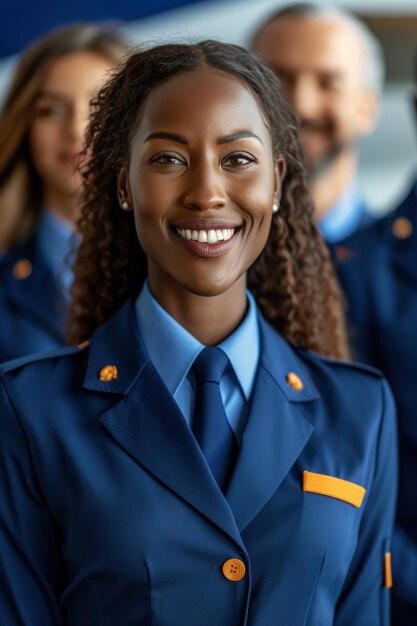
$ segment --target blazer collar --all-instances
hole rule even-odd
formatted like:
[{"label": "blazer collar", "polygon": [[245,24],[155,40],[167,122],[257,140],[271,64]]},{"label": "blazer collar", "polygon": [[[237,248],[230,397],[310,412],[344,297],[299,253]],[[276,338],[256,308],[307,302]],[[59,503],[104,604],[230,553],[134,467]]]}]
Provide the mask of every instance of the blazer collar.
[{"label": "blazer collar", "polygon": [[[149,362],[149,357],[138,332],[134,304],[130,299],[95,332],[90,342],[88,364],[84,384],[84,388],[108,393],[117,393],[126,395],[140,374],[144,366]],[[109,381],[100,381],[100,371],[109,364],[117,367],[117,376]]]},{"label": "blazer collar", "polygon": [[[123,395],[123,399],[98,418],[107,431],[129,455],[161,482],[227,533],[244,550],[243,544],[230,507],[220,490],[189,427],[175,402],[150,361],[137,329],[133,302],[128,302],[96,332],[91,341],[89,357],[84,387],[90,390]],[[110,381],[100,381],[100,370],[107,365],[116,365],[117,377]]]},{"label": "blazer collar", "polygon": [[[416,182],[403,202],[397,210],[385,220],[382,220],[383,226],[382,240],[385,245],[384,248],[389,256],[390,262],[395,269],[396,275],[400,276],[405,282],[414,288],[417,284],[417,269],[416,265],[417,245],[417,182]],[[404,227],[405,224],[410,233],[406,236],[398,236],[398,230],[400,223]]]},{"label": "blazer collar", "polygon": [[[381,228],[380,237],[384,243],[395,250],[399,250],[417,247],[417,180],[409,193],[398,208],[384,219],[380,221]],[[403,233],[405,228],[398,230],[399,223],[408,226],[409,231],[401,236],[400,235],[402,229]]]},{"label": "blazer collar", "polygon": [[[6,253],[0,263],[4,266],[3,277],[3,286],[8,299],[14,302],[19,309],[26,311],[63,341],[67,306],[61,292],[37,247],[37,238],[36,234],[20,246]],[[31,268],[30,273],[24,277],[16,276],[16,270],[22,262],[28,263]]]},{"label": "blazer collar", "polygon": [[[127,394],[132,385],[149,359],[138,329],[134,304],[130,299],[106,322],[95,332],[91,340],[87,371],[84,383],[84,387],[88,389],[102,391],[106,393],[116,393]],[[294,348],[273,329],[259,312],[259,319],[261,335],[261,363],[270,374],[275,383],[288,400],[294,402],[304,402],[318,398],[319,394],[306,367]],[[99,380],[100,370],[107,365],[115,365],[117,369],[117,377],[108,382]],[[289,373],[295,373],[302,380],[303,389],[299,391],[295,390],[288,382]]]},{"label": "blazer collar", "polygon": [[[96,332],[91,341],[88,366],[84,384],[85,388],[105,393],[121,394],[125,397],[99,417],[103,426],[125,451],[170,489],[218,526],[244,549],[240,532],[266,504],[287,474],[303,449],[314,428],[297,409],[297,404],[318,399],[319,395],[304,364],[294,349],[261,318],[262,355],[253,392],[248,423],[244,433],[239,458],[225,498],[220,491],[186,422],[146,354],[137,329],[133,304],[128,302]],[[107,365],[116,365],[118,377],[108,381],[100,380],[100,370]],[[305,387],[297,392],[287,383],[286,374],[296,372]]]},{"label": "blazer collar", "polygon": [[[273,380],[287,399],[292,402],[303,402],[313,400],[319,398],[319,393],[315,386],[307,368],[298,353],[297,349],[290,344],[269,324],[261,314],[259,314],[259,319],[261,334],[261,364],[270,375]],[[288,382],[288,375],[291,373],[296,374],[301,380],[303,387],[301,390],[297,390]]]}]

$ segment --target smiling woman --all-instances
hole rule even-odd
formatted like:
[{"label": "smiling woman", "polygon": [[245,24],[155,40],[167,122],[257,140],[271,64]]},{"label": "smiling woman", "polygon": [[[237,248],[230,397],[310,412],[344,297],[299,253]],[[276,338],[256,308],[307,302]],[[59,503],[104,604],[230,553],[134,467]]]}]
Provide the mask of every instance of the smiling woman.
[{"label": "smiling woman", "polygon": [[240,47],[209,41],[194,45],[166,45],[135,53],[99,94],[86,139],[90,157],[85,172],[85,199],[80,226],[82,239],[77,256],[71,322],[71,339],[84,344],[3,367],[0,383],[0,541],[2,625],[101,625],[264,626],[279,623],[295,626],[380,626],[388,623],[390,574],[390,539],[395,505],[396,473],[394,408],[388,387],[378,372],[336,359],[346,353],[342,309],[326,248],[313,224],[295,124],[275,76],[253,56]]},{"label": "smiling woman", "polygon": [[[283,158],[274,159],[271,136],[266,126],[262,112],[250,88],[241,81],[216,68],[204,67],[180,75],[154,88],[145,101],[131,142],[129,165],[121,168],[119,176],[119,193],[133,209],[138,239],[146,255],[149,286],[159,303],[183,326],[183,293],[212,296],[208,302],[198,298],[194,309],[200,330],[193,324],[194,334],[205,344],[215,344],[232,332],[243,317],[246,310],[246,272],[265,247],[271,224],[273,201],[280,195],[282,174],[285,167]],[[219,327],[215,310],[222,308],[222,326]]]},{"label": "smiling woman", "polygon": [[[215,296],[217,279],[230,276],[229,287],[239,274],[241,294],[238,305],[232,288],[226,296],[243,317],[245,307],[244,287],[247,281],[265,315],[292,342],[328,355],[345,357],[347,350],[340,297],[329,260],[328,251],[311,220],[312,207],[301,158],[295,120],[272,74],[250,57],[235,61],[233,48],[218,59],[214,49],[163,47],[139,54],[100,97],[100,106],[89,133],[91,159],[86,177],[88,191],[81,229],[83,240],[77,265],[70,339],[77,343],[86,339],[126,298],[137,295],[149,271],[150,279],[159,266],[155,261],[156,248],[161,262],[175,273],[184,267],[188,283],[205,275],[205,290],[211,285]],[[184,243],[208,237],[210,230],[227,230],[236,227],[226,251],[231,247],[230,254],[217,257],[214,253],[223,249]],[[202,270],[202,252],[213,257],[209,274]],[[126,202],[134,215],[118,210],[119,202]],[[201,306],[210,320],[217,319],[208,312],[206,303]],[[119,171],[119,191],[116,186],[115,173]],[[185,230],[185,239],[178,236],[178,230]],[[281,207],[275,215],[272,210],[274,204]],[[189,221],[198,219],[197,228]],[[193,248],[195,255],[185,254]]]}]

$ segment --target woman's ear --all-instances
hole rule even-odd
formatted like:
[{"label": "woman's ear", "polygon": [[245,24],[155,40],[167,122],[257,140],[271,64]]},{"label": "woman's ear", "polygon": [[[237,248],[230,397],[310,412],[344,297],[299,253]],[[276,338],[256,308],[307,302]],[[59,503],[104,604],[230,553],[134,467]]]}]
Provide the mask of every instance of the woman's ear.
[{"label": "woman's ear", "polygon": [[280,200],[281,196],[282,185],[286,175],[287,169],[286,161],[282,156],[275,163],[274,171],[275,179],[275,190],[274,197],[277,204],[279,205]]},{"label": "woman's ear", "polygon": [[118,175],[117,180],[117,193],[120,207],[126,211],[131,211],[133,208],[133,204],[132,197],[128,175],[127,167],[122,167]]}]

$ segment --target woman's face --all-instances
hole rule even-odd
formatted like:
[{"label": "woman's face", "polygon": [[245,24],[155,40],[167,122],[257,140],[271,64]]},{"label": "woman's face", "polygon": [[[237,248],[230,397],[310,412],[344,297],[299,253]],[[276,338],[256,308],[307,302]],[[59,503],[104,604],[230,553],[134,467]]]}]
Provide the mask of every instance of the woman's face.
[{"label": "woman's face", "polygon": [[81,185],[81,176],[78,170],[80,162],[80,154],[83,148],[84,134],[89,116],[90,102],[105,79],[111,64],[110,60],[103,56],[92,52],[78,52],[63,56],[52,62],[43,76],[33,110],[33,121],[30,128],[29,136],[32,159],[43,186],[43,198],[45,203],[60,203],[78,196]]},{"label": "woman's face", "polygon": [[156,296],[172,291],[186,292],[202,296],[218,295],[225,292],[242,278],[264,248],[270,228],[274,198],[279,195],[283,162],[274,163],[271,138],[258,104],[249,87],[233,75],[210,68],[204,68],[179,74],[153,90],[147,98],[140,116],[140,122],[131,142],[129,166],[119,174],[119,196],[133,208],[138,238],[148,260],[148,272],[151,289]]}]

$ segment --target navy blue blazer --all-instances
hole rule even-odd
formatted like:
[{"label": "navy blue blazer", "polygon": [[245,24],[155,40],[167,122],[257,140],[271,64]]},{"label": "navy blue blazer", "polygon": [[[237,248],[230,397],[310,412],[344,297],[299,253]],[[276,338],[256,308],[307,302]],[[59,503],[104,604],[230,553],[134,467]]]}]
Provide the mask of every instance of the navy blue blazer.
[{"label": "navy blue blazer", "polygon": [[129,302],[96,332],[87,348],[64,348],[51,355],[36,355],[3,366],[0,381],[0,599],[2,626],[93,626],[151,626],[270,626],[277,623],[289,626],[387,626],[389,622],[389,554],[396,493],[396,439],[393,401],[388,386],[376,369],[335,361],[292,347],[261,319],[262,352],[237,465],[225,496],[221,493],[187,423],[146,355],[137,330],[133,304]]},{"label": "navy blue blazer", "polygon": [[356,352],[361,359],[378,367],[383,371],[392,387],[397,402],[400,452],[400,474],[397,523],[393,555],[394,561],[393,622],[401,626],[415,626],[417,622],[417,391],[416,367],[417,347],[417,182],[398,209],[368,229],[346,240],[334,249],[339,277],[348,302],[348,314],[351,324]]},{"label": "navy blue blazer", "polygon": [[37,237],[36,233],[23,244],[6,252],[0,259],[0,362],[23,356],[32,353],[62,346],[65,344],[64,332],[67,304],[61,290],[45,262],[37,244]]}]

